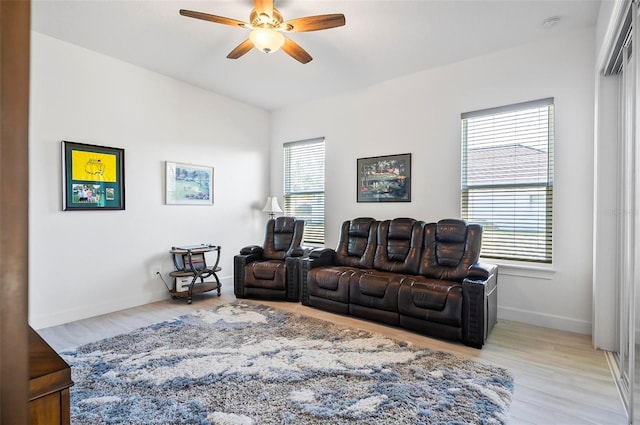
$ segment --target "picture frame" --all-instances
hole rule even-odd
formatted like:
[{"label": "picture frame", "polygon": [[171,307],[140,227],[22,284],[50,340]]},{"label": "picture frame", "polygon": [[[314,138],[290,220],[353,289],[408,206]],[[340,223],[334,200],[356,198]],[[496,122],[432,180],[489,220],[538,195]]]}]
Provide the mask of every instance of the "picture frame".
[{"label": "picture frame", "polygon": [[165,203],[168,205],[213,205],[213,200],[214,168],[209,166],[197,165],[166,161],[165,178]]},{"label": "picture frame", "polygon": [[411,202],[411,153],[362,158],[357,158],[357,202]]},{"label": "picture frame", "polygon": [[62,141],[62,205],[63,211],[95,210],[125,210],[125,186],[124,149],[67,141]]}]

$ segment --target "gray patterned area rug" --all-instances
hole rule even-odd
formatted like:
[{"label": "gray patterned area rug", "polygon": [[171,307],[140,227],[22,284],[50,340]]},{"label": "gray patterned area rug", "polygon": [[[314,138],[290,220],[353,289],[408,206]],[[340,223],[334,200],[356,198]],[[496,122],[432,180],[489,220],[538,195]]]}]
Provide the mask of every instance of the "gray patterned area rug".
[{"label": "gray patterned area rug", "polygon": [[322,320],[284,312],[262,305],[235,302],[154,325],[62,353],[72,369],[71,412],[73,424],[219,424],[223,425],[286,424],[506,424],[513,388],[513,379],[507,370],[460,358],[448,353],[416,348],[407,343],[372,333],[338,326]]}]

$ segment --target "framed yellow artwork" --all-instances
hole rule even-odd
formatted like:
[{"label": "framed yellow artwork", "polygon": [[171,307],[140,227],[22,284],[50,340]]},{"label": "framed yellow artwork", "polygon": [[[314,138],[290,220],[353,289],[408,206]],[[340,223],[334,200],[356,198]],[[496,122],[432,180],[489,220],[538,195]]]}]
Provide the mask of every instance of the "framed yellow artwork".
[{"label": "framed yellow artwork", "polygon": [[62,206],[64,211],[77,210],[125,210],[124,162],[124,149],[64,141],[62,141]]}]

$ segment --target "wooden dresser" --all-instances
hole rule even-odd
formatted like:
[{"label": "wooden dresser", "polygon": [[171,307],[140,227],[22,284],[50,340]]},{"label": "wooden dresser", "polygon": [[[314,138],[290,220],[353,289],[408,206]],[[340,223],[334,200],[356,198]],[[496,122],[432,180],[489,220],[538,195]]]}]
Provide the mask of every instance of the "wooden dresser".
[{"label": "wooden dresser", "polygon": [[69,389],[73,384],[71,377],[71,370],[69,366],[33,329],[29,327],[29,418],[31,425],[70,425],[70,394]]}]

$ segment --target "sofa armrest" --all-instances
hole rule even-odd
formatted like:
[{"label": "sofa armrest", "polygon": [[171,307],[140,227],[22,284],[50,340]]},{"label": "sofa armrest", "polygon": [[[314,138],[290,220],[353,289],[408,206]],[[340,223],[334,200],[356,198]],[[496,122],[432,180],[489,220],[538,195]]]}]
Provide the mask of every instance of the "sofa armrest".
[{"label": "sofa armrest", "polygon": [[308,274],[311,269],[318,267],[330,265],[334,264],[335,254],[335,250],[328,248],[317,248],[310,251],[308,257],[300,258],[300,294],[302,305],[308,305],[309,297],[307,285]]},{"label": "sofa armrest", "polygon": [[477,281],[485,281],[489,279],[491,275],[497,274],[497,265],[476,263],[470,266],[466,279]]},{"label": "sofa armrest", "polygon": [[287,276],[286,280],[287,284],[286,294],[287,292],[287,301],[296,302],[300,300],[301,267],[301,257],[292,256],[285,258],[286,272]]},{"label": "sofa armrest", "polygon": [[315,248],[309,252],[309,257],[313,262],[321,265],[325,265],[332,264],[335,256],[335,250],[328,248]]},{"label": "sofa armrest", "polygon": [[244,288],[245,276],[245,266],[250,263],[262,259],[262,247],[259,252],[246,254],[238,254],[233,257],[234,269],[234,292],[237,298],[245,298]]},{"label": "sofa armrest", "polygon": [[301,247],[297,247],[288,251],[286,256],[289,257],[301,257],[305,255],[305,249]]},{"label": "sofa armrest", "polygon": [[484,264],[475,264],[470,267],[468,275],[463,281],[463,332],[462,339],[464,344],[477,348],[482,348],[485,341],[497,321],[497,286],[498,268],[496,265]]},{"label": "sofa armrest", "polygon": [[240,250],[240,254],[243,255],[252,254],[262,256],[263,252],[263,247],[256,245],[252,245],[244,247]]},{"label": "sofa armrest", "polygon": [[301,258],[301,267],[303,275],[307,275],[308,271],[314,268],[322,266],[333,265],[335,258],[335,250],[328,248],[317,248],[310,251],[307,257]]}]

